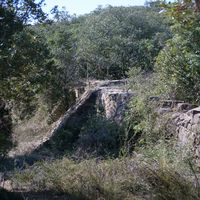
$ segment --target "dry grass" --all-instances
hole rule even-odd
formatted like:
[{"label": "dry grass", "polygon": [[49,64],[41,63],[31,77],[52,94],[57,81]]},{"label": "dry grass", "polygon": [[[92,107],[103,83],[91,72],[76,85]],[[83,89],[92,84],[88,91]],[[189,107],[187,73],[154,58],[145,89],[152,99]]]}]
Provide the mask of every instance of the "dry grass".
[{"label": "dry grass", "polygon": [[49,125],[47,121],[48,119],[48,114],[46,110],[44,108],[40,107],[33,117],[29,119],[24,120],[14,126],[13,131],[13,138],[16,145],[15,149],[14,149],[8,154],[11,155],[23,155],[27,153],[29,153],[37,146],[41,143],[44,137],[48,136],[49,130],[51,129],[51,125]]},{"label": "dry grass", "polygon": [[101,159],[90,159],[77,162],[67,158],[58,159],[52,162],[41,162],[36,164],[32,167],[25,170],[16,172],[13,180],[16,188],[24,188],[25,190],[40,191],[48,190],[60,193],[65,193],[69,195],[70,199],[82,199],[95,200],[93,199],[118,200],[124,199],[131,200],[180,200],[195,200],[199,199],[198,193],[199,188],[195,186],[193,179],[194,174],[191,172],[190,168],[185,168],[186,165],[177,161],[178,159],[175,162],[171,161],[176,157],[168,159],[165,154],[157,154],[156,157],[152,156],[148,157],[149,153],[147,152],[146,156],[140,155],[124,158],[100,160]]},{"label": "dry grass", "polygon": [[[200,199],[200,190],[195,170],[192,165],[188,165],[189,156],[176,149],[177,143],[171,138],[166,140],[165,134],[159,130],[157,131],[152,131],[155,124],[155,119],[149,120],[147,109],[141,100],[137,106],[138,111],[144,110],[137,123],[144,126],[139,131],[144,131],[145,135],[142,139],[146,139],[146,141],[135,146],[137,154],[125,157],[101,159],[98,157],[92,159],[91,156],[85,157],[89,159],[82,160],[80,159],[75,160],[65,157],[52,161],[43,161],[35,163],[32,167],[28,166],[23,170],[16,170],[12,177],[13,185],[15,189],[27,192],[41,192],[48,191],[67,194],[71,200],[132,200],[196,200]],[[41,115],[36,116],[30,120],[20,125],[15,129],[18,140],[29,141],[42,136],[48,127],[45,121],[45,115]],[[97,134],[102,126],[98,127],[95,133],[92,132],[95,130],[93,122],[91,128],[86,124],[86,133],[82,137],[83,145],[82,152],[85,147],[89,147],[95,142],[91,141],[91,137],[97,135],[97,140],[101,135],[101,138],[103,133]],[[107,138],[102,138],[100,147],[105,151]],[[115,138],[111,133],[111,139]],[[129,150],[128,153],[122,155],[129,155]],[[103,122],[103,127],[106,125]],[[91,135],[89,131],[91,130]]]}]

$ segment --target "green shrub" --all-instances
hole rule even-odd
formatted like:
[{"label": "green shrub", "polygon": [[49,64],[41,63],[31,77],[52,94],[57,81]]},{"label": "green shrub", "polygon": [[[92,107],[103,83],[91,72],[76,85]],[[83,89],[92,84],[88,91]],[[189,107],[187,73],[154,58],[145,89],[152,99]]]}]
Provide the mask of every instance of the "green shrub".
[{"label": "green shrub", "polygon": [[[174,8],[176,7],[172,5],[167,12],[171,19],[173,26],[171,27],[173,34],[173,38],[168,41],[164,48],[160,52],[157,58],[156,65],[156,70],[158,73],[158,83],[157,87],[160,89],[160,93],[168,93],[172,99],[178,99],[196,103],[199,102],[200,96],[200,61],[199,52],[200,40],[199,17],[199,13],[194,13],[192,8],[189,6],[184,8],[184,12]],[[180,5],[176,5],[177,9]]]},{"label": "green shrub", "polygon": [[129,87],[138,94],[129,102],[128,109],[125,119],[126,125],[129,131],[129,138],[133,139],[137,138],[137,141],[133,141],[135,146],[142,146],[148,143],[156,143],[160,139],[166,137],[163,130],[165,123],[161,129],[157,125],[158,115],[156,110],[160,105],[159,101],[164,97],[160,96],[157,96],[156,90],[155,92],[156,74],[154,73],[147,73],[143,71],[134,69],[129,72],[130,80]]}]

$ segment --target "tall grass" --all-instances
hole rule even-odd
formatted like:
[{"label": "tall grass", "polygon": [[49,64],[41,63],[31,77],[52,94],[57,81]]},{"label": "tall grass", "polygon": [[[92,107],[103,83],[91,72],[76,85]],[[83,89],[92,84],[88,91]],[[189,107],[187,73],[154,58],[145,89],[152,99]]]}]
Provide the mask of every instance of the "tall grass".
[{"label": "tall grass", "polygon": [[58,159],[52,162],[40,162],[22,171],[15,172],[13,180],[16,188],[26,188],[26,190],[41,191],[46,190],[55,191],[61,193],[65,193],[69,195],[70,199],[85,199],[92,200],[97,199],[114,200],[129,199],[140,200],[144,199],[153,200],[195,200],[199,199],[198,192],[199,191],[198,184],[195,184],[193,172],[187,163],[177,157],[178,154],[163,153],[170,150],[164,146],[161,150],[159,145],[155,149],[150,148],[143,150],[144,154],[136,154],[129,157],[125,157],[113,159],[108,159],[102,160],[97,158],[93,159],[84,160],[80,162],[73,161],[72,159],[66,158]]}]

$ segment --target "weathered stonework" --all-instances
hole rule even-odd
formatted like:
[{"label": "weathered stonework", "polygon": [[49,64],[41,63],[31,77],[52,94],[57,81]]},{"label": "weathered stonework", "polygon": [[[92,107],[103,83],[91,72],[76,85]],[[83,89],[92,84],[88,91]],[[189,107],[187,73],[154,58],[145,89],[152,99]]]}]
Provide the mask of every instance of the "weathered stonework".
[{"label": "weathered stonework", "polygon": [[104,112],[104,114],[107,119],[111,119],[114,120],[119,123],[122,121],[127,104],[130,99],[130,98],[135,94],[131,92],[121,88],[110,88],[104,87],[106,88],[101,88],[100,92],[99,90],[99,95],[97,100],[101,106]]},{"label": "weathered stonework", "polygon": [[76,86],[76,95],[77,99],[75,104],[68,109],[57,121],[52,124],[49,132],[44,137],[39,140],[24,144],[20,143],[24,147],[22,151],[14,150],[8,155],[12,156],[26,154],[30,154],[34,151],[42,148],[46,144],[54,140],[63,128],[69,130],[73,132],[79,132],[81,128],[87,121],[91,115],[99,114],[97,113],[101,112],[107,119],[116,121],[118,124],[122,121],[126,106],[131,97],[135,94],[134,93],[126,89],[126,80],[115,80],[111,81],[96,81],[90,82],[84,90],[82,87],[80,91]]},{"label": "weathered stonework", "polygon": [[168,119],[169,119],[166,125],[170,128],[169,132],[170,132],[177,137],[177,142],[178,142],[177,146],[181,148],[183,152],[183,154],[185,154],[189,153],[193,155],[195,159],[198,166],[200,166],[200,108],[196,105],[194,105],[186,103],[177,103],[176,105],[162,108],[162,107],[157,110],[159,116],[164,116],[168,115]]},{"label": "weathered stonework", "polygon": [[[185,112],[176,113],[176,117],[174,118],[174,122],[177,128],[176,129],[179,145],[183,148],[188,148],[193,151],[198,165],[200,166],[200,107],[195,107],[197,108],[194,108]],[[193,107],[195,106],[191,106],[190,108]]]}]

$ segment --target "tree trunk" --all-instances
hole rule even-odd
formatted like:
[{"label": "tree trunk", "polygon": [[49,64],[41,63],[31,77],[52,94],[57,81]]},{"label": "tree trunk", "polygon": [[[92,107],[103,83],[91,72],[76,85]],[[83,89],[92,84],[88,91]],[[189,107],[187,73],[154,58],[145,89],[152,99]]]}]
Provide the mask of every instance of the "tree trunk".
[{"label": "tree trunk", "polygon": [[200,0],[195,0],[195,9],[196,11],[200,11]]}]

